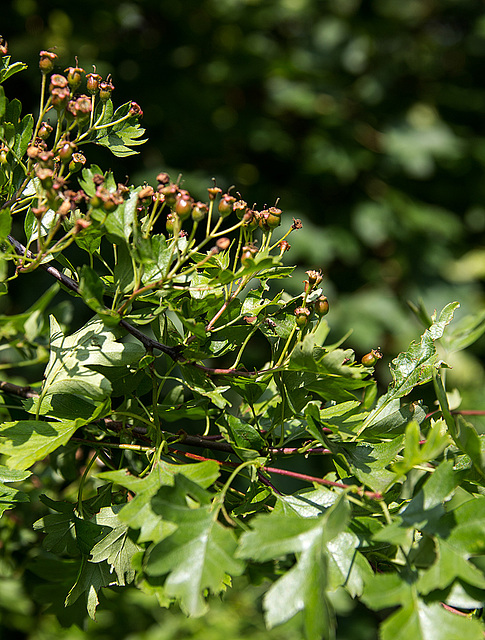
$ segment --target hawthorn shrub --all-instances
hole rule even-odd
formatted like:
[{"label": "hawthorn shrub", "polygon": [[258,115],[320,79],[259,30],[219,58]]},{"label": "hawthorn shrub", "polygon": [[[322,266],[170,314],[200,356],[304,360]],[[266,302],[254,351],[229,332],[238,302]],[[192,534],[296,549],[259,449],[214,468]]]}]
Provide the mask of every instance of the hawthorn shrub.
[{"label": "hawthorn shrub", "polygon": [[[40,269],[53,279],[30,308],[0,318],[2,338],[0,509],[4,580],[19,580],[31,597],[33,610],[54,612],[63,622],[94,618],[102,589],[131,586],[156,597],[162,608],[176,603],[188,616],[203,616],[213,596],[230,589],[233,578],[244,575],[250,583],[267,585],[262,607],[268,629],[294,619],[308,640],[337,637],[339,614],[357,605],[378,613],[381,639],[484,638],[481,614],[485,592],[485,469],[482,440],[472,423],[453,407],[446,385],[446,356],[472,344],[484,331],[483,314],[466,317],[448,329],[459,303],[454,301],[431,315],[419,304],[414,309],[423,324],[423,334],[391,362],[389,388],[379,390],[372,374],[382,355],[375,346],[360,360],[342,342],[327,345],[329,304],[320,270],[310,270],[298,296],[285,293],[285,280],[294,270],[282,261],[300,221],[281,231],[281,208],[248,206],[241,196],[209,184],[206,202],[196,201],[179,180],[160,172],[156,185],[118,184],[111,172],[88,162],[87,145],[101,145],[123,158],[144,142],[140,107],[133,101],[114,109],[112,80],[76,66],[59,72],[55,53],[40,53],[41,91],[38,117],[23,115],[20,102],[0,89],[0,215],[2,295],[14,279],[28,285],[32,273]],[[3,41],[0,75],[2,84],[26,65],[12,62]],[[433,387],[437,406],[428,407],[419,399],[421,384]],[[92,317],[80,325],[69,298],[84,305]]]}]

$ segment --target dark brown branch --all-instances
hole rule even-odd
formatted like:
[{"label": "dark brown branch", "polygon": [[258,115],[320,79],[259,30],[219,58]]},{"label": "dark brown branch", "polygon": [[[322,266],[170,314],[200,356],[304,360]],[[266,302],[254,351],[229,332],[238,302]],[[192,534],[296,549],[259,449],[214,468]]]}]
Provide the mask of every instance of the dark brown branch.
[{"label": "dark brown branch", "polygon": [[11,395],[14,395],[25,398],[31,398],[38,397],[38,393],[28,386],[21,386],[11,383],[4,381],[0,381],[0,390]]},{"label": "dark brown branch", "polygon": [[[182,345],[170,347],[155,340],[147,336],[137,328],[129,323],[125,319],[120,319],[119,325],[141,342],[147,350],[151,351],[156,349],[167,355],[176,362],[192,366],[200,370],[209,375],[228,375],[242,377],[254,377],[261,372],[250,372],[232,369],[214,368],[208,367],[185,359],[181,354]],[[42,262],[39,266],[50,275],[56,279],[67,288],[80,296],[78,283],[58,270],[53,266]],[[8,235],[8,239],[18,255],[27,257],[31,259],[37,258],[34,254],[12,236]]]}]

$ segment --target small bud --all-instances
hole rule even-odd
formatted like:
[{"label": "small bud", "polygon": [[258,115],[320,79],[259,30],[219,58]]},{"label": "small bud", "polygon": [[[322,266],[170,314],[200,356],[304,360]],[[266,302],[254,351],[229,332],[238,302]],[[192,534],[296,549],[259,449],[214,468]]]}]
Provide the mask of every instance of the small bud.
[{"label": "small bud", "polygon": [[293,222],[292,227],[293,230],[301,229],[303,226],[303,225],[300,219],[297,219],[293,218]]},{"label": "small bud", "polygon": [[85,122],[89,117],[91,113],[92,109],[92,103],[90,98],[86,95],[82,95],[74,100],[70,100],[67,106],[67,111],[80,123]]},{"label": "small bud", "polygon": [[34,216],[37,220],[41,220],[46,212],[48,208],[44,205],[42,205],[38,207],[32,207],[32,212]]},{"label": "small bud", "polygon": [[267,212],[266,221],[267,226],[271,229],[277,228],[281,223],[281,218],[282,210],[277,207],[270,207]]},{"label": "small bud", "polygon": [[138,197],[139,201],[146,205],[150,204],[153,200],[154,191],[152,186],[147,185],[143,187],[142,188],[138,193]]},{"label": "small bud", "polygon": [[40,54],[39,67],[43,75],[47,75],[47,74],[51,73],[54,67],[54,62],[57,58],[57,54],[47,51],[41,51]]},{"label": "small bud", "polygon": [[166,229],[168,233],[173,234],[174,228],[174,218],[173,214],[169,213],[167,216],[166,223]]},{"label": "small bud", "polygon": [[68,86],[68,81],[66,77],[60,74],[53,74],[50,79],[49,92],[50,90],[51,93],[54,88],[67,88]]},{"label": "small bud", "polygon": [[95,173],[97,174],[94,174],[92,179],[94,184],[97,186],[100,186],[104,184],[105,180],[104,176],[101,174]]},{"label": "small bud", "polygon": [[38,167],[36,170],[36,176],[39,180],[45,189],[50,189],[53,184],[53,177],[54,173],[52,169],[42,167]]},{"label": "small bud", "polygon": [[160,194],[164,196],[164,201],[167,205],[172,206],[175,204],[176,198],[179,192],[179,187],[175,183],[171,183],[161,186],[159,184],[158,190]]},{"label": "small bud", "polygon": [[309,270],[305,272],[308,276],[308,279],[310,287],[312,288],[318,285],[322,281],[323,277],[320,271],[313,270]]},{"label": "small bud", "polygon": [[239,220],[242,220],[247,210],[247,204],[243,199],[233,203],[233,210]]},{"label": "small bud", "polygon": [[52,104],[57,111],[60,111],[66,107],[69,101],[70,93],[68,88],[57,87],[53,87],[51,94]]},{"label": "small bud", "polygon": [[56,212],[59,217],[63,219],[70,213],[71,209],[71,203],[66,199],[62,201]]},{"label": "small bud", "polygon": [[243,221],[245,226],[251,231],[257,228],[259,224],[259,218],[258,220],[259,213],[251,209],[247,209],[243,216]]},{"label": "small bud", "polygon": [[41,151],[39,147],[35,145],[30,145],[27,149],[27,156],[31,159],[36,159]]},{"label": "small bud", "polygon": [[253,244],[249,244],[244,246],[242,250],[241,257],[241,264],[246,267],[250,265],[252,260],[258,252],[258,250]]},{"label": "small bud", "polygon": [[74,234],[77,234],[91,225],[91,222],[85,219],[81,218],[76,220],[75,225]]}]

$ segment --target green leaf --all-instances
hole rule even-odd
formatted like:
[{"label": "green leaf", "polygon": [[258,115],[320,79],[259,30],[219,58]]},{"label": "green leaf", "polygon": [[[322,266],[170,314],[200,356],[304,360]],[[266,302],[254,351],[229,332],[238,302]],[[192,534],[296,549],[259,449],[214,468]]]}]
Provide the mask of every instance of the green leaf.
[{"label": "green leaf", "polygon": [[109,565],[105,562],[95,563],[90,563],[83,557],[81,570],[75,583],[69,592],[65,600],[65,606],[69,606],[75,603],[82,595],[84,598],[88,614],[94,621],[97,605],[99,604],[98,593],[102,587],[108,586],[114,583],[109,569]]},{"label": "green leaf", "polygon": [[443,515],[444,511],[443,503],[450,499],[461,479],[459,474],[454,471],[452,461],[443,461],[425,483],[422,488],[400,514],[405,525],[427,530],[432,531],[438,519]]},{"label": "green leaf", "polygon": [[118,512],[123,507],[119,506],[102,507],[95,517],[96,523],[111,527],[111,531],[91,548],[90,555],[90,562],[99,563],[106,560],[110,566],[112,571],[114,570],[117,576],[117,584],[122,587],[132,582],[135,576],[135,571],[132,565],[132,559],[135,553],[139,552],[141,548],[131,540],[128,534],[129,530],[127,525],[120,521],[118,517]]},{"label": "green leaf", "polygon": [[344,454],[351,471],[360,481],[370,487],[373,491],[380,492],[384,492],[398,479],[398,475],[394,472],[387,469],[390,464],[396,460],[396,456],[402,448],[404,438],[401,436],[389,441],[375,444],[365,443],[360,443],[356,445],[349,443],[343,444],[340,448]]},{"label": "green leaf", "polygon": [[220,418],[218,425],[222,434],[228,442],[232,444],[237,454],[244,460],[258,457],[260,451],[266,447],[266,443],[257,429],[248,423],[241,420],[235,416],[228,413]]},{"label": "green leaf", "polygon": [[90,266],[85,264],[81,268],[80,273],[79,292],[83,298],[84,302],[94,311],[103,313],[107,310],[103,302],[104,288],[103,282],[96,272]]},{"label": "green leaf", "polygon": [[32,136],[33,129],[34,125],[34,119],[32,115],[28,114],[22,120],[19,124],[17,128],[17,133],[13,150],[18,158],[22,158],[26,151]]},{"label": "green leaf", "polygon": [[430,381],[436,369],[437,361],[437,354],[434,340],[441,338],[447,324],[451,321],[454,312],[459,306],[458,302],[448,303],[437,318],[433,317],[433,324],[423,333],[419,344],[412,342],[407,351],[400,354],[392,362],[390,366],[392,381],[386,394],[381,397],[376,408],[366,419],[358,433],[358,436],[368,427],[375,423],[389,403],[405,396],[415,387]]},{"label": "green leaf", "polygon": [[278,509],[269,515],[258,515],[251,522],[252,527],[251,531],[243,533],[239,541],[237,557],[250,558],[259,562],[264,562],[271,559],[285,556],[291,553],[299,553],[312,546],[316,540],[325,541],[330,540],[343,530],[349,517],[349,507],[346,500],[341,496],[319,517],[301,517],[295,510],[292,517]]},{"label": "green leaf", "polygon": [[410,422],[406,429],[404,452],[402,460],[393,465],[392,470],[399,475],[404,475],[410,471],[415,466],[424,464],[437,458],[447,446],[452,442],[446,430],[446,424],[444,420],[433,421],[424,444],[420,447],[420,432],[418,424],[414,421]]},{"label": "green leaf", "polygon": [[10,77],[16,73],[20,72],[28,68],[27,64],[20,62],[15,62],[11,65],[10,62],[11,56],[5,56],[0,59],[0,63],[2,66],[0,69],[0,83],[2,83]]},{"label": "green leaf", "polygon": [[176,524],[163,520],[153,510],[151,501],[153,497],[162,486],[174,486],[176,474],[183,475],[204,488],[211,486],[217,479],[220,473],[220,466],[214,461],[208,461],[185,465],[169,464],[160,460],[154,467],[149,475],[143,478],[139,478],[128,474],[126,470],[113,471],[99,473],[98,477],[108,480],[127,488],[135,495],[131,501],[124,506],[119,513],[119,519],[134,529],[140,529],[138,542],[159,541],[171,534],[177,528]]},{"label": "green leaf", "polygon": [[[94,142],[97,144],[108,147],[113,154],[118,157],[124,157],[138,153],[129,148],[146,143],[146,139],[138,139],[144,134],[145,129],[141,128],[137,121],[137,117],[131,117],[121,123],[118,123],[111,126],[104,126],[96,131]],[[97,126],[108,125],[127,115],[131,107],[131,101],[118,108],[114,114],[111,113],[113,108],[111,100],[106,103],[107,107],[103,119]]]},{"label": "green leaf", "polygon": [[228,574],[235,576],[242,574],[244,563],[234,557],[237,543],[233,532],[217,521],[217,511],[212,509],[210,503],[196,508],[189,506],[186,501],[186,492],[192,493],[194,485],[189,481],[177,475],[174,488],[161,488],[152,501],[153,510],[165,519],[177,525],[177,529],[172,535],[151,547],[147,553],[145,571],[150,576],[159,576],[168,574],[165,583],[166,594],[177,599],[187,615],[200,616],[208,609],[203,597],[205,590],[210,590],[214,595],[224,591]]},{"label": "green leaf", "polygon": [[443,590],[457,579],[467,583],[480,589],[485,589],[485,577],[481,571],[467,560],[465,556],[454,549],[447,541],[437,538],[436,541],[437,546],[436,550],[437,556],[436,560],[432,567],[422,574],[419,579],[417,585],[420,592],[425,595],[434,590]]},{"label": "green leaf", "polygon": [[430,640],[459,639],[474,640],[483,639],[483,628],[479,621],[459,615],[454,614],[446,610],[439,604],[426,604],[421,600],[416,599],[385,620],[381,627],[380,636],[381,640]]},{"label": "green leaf", "polygon": [[370,608],[377,611],[399,605],[406,605],[410,600],[412,596],[412,585],[407,581],[396,571],[391,573],[381,573],[369,578],[366,582],[362,598],[363,602]]},{"label": "green leaf", "polygon": [[116,340],[117,334],[103,323],[99,318],[95,318],[70,336],[65,336],[55,318],[50,315],[50,357],[45,373],[45,378],[40,398],[34,402],[34,409],[41,402],[41,411],[55,410],[55,403],[61,395],[78,396],[89,403],[100,403],[109,397],[112,390],[111,384],[107,377],[89,367],[126,367],[140,359],[146,351],[139,343],[130,342],[121,343]]},{"label": "green leaf", "polygon": [[5,511],[14,507],[17,502],[28,502],[29,498],[27,494],[15,488],[8,486],[4,483],[19,482],[27,478],[32,474],[29,472],[12,470],[0,464],[0,518]]},{"label": "green leaf", "polygon": [[49,422],[30,420],[24,420],[3,423],[0,428],[0,452],[8,456],[7,467],[23,471],[33,465],[36,461],[41,460],[61,446],[67,443],[76,430],[84,425],[86,421],[79,419],[69,421]]},{"label": "green leaf", "polygon": [[122,238],[128,242],[133,232],[133,229],[136,224],[136,210],[138,203],[138,190],[133,190],[125,201],[116,208],[113,212],[109,213],[105,220],[105,227],[107,232],[119,238]]},{"label": "green leaf", "polygon": [[301,612],[305,636],[309,640],[318,640],[334,638],[335,623],[333,613],[326,594],[326,559],[321,545],[313,544],[302,553],[297,563],[270,587],[264,598],[263,603],[267,628],[272,628],[285,622]]}]

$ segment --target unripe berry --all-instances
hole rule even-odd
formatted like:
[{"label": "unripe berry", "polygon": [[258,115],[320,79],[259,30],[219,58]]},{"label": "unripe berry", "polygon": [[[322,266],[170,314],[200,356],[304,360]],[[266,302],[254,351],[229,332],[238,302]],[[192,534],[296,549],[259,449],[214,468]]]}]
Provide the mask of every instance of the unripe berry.
[{"label": "unripe berry", "polygon": [[193,199],[187,191],[181,191],[178,195],[175,202],[174,209],[177,214],[181,220],[187,219],[191,214],[194,202]]},{"label": "unripe berry", "polygon": [[69,164],[69,171],[70,173],[74,173],[78,171],[83,167],[86,162],[86,157],[81,153],[73,153],[72,158]]},{"label": "unripe berry", "polygon": [[91,95],[95,95],[99,88],[99,84],[102,80],[102,78],[99,74],[95,73],[91,73],[86,75],[86,80],[87,90]]},{"label": "unripe berry", "polygon": [[174,218],[173,214],[169,213],[167,216],[166,223],[166,229],[169,234],[173,234],[174,228]]},{"label": "unripe berry", "polygon": [[243,200],[239,200],[233,204],[233,210],[239,220],[242,220],[247,210],[247,203]]},{"label": "unripe berry", "polygon": [[191,215],[194,222],[201,222],[206,216],[208,212],[208,205],[199,201],[194,204]]},{"label": "unripe berry", "polygon": [[220,217],[224,218],[230,215],[233,210],[233,206],[236,201],[235,197],[227,193],[222,196],[218,206],[218,210]]},{"label": "unripe berry", "polygon": [[367,367],[371,367],[375,365],[378,360],[382,358],[382,353],[377,349],[372,349],[371,351],[362,357],[361,361],[362,365],[366,366]]},{"label": "unripe berry", "polygon": [[[68,67],[64,72],[68,74],[67,79],[70,87],[73,92],[78,88],[81,83],[82,79],[82,75],[84,74],[84,69],[77,67]],[[77,65],[77,59],[76,62]]]},{"label": "unripe berry", "polygon": [[306,326],[308,322],[310,314],[311,313],[309,309],[305,307],[299,307],[295,309],[294,313],[296,317],[296,323],[299,328],[302,328]]},{"label": "unripe berry", "polygon": [[225,250],[229,248],[231,243],[230,239],[226,237],[222,237],[217,240],[216,243],[217,248],[224,251]]},{"label": "unripe berry", "polygon": [[321,296],[315,301],[314,305],[314,309],[315,313],[321,317],[326,316],[329,310],[329,305],[328,300],[326,296]]},{"label": "unripe berry", "polygon": [[167,205],[172,206],[175,204],[177,195],[179,193],[179,189],[177,185],[172,183],[161,186],[159,186],[157,190],[164,196],[164,201]]},{"label": "unripe berry", "polygon": [[243,216],[244,225],[250,230],[253,231],[258,227],[259,223],[258,219],[256,215],[259,212],[256,212],[251,209],[247,209]]},{"label": "unripe berry", "polygon": [[144,205],[148,205],[152,203],[153,199],[154,192],[153,187],[149,186],[151,185],[147,185],[143,187],[142,188],[138,193],[138,198],[140,202]]},{"label": "unripe berry", "polygon": [[251,261],[258,252],[257,248],[251,244],[243,247],[241,255],[241,264],[244,266],[249,266]]},{"label": "unripe berry", "polygon": [[281,223],[281,216],[282,212],[280,208],[275,207],[271,207],[266,211],[265,221],[267,226],[271,229],[277,228]]},{"label": "unripe berry", "polygon": [[46,74],[51,73],[54,67],[54,62],[57,58],[57,54],[47,51],[41,51],[39,55],[40,55],[39,66],[40,70],[43,75],[48,75]]},{"label": "unripe berry", "polygon": [[170,178],[168,173],[164,172],[162,172],[158,174],[156,178],[158,183],[161,185],[166,185],[170,182]]},{"label": "unripe berry", "polygon": [[108,76],[107,80],[99,82],[99,97],[102,102],[106,102],[111,96],[111,94],[115,87],[112,83],[110,77]]},{"label": "unripe berry", "polygon": [[59,158],[62,163],[66,164],[71,161],[73,154],[77,149],[76,145],[70,142],[65,142],[61,147],[58,152]]},{"label": "unripe berry", "polygon": [[47,140],[47,139],[52,132],[53,131],[53,127],[49,124],[46,122],[42,122],[37,135],[43,140]]}]

